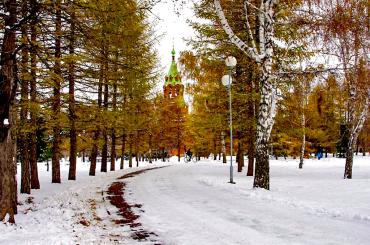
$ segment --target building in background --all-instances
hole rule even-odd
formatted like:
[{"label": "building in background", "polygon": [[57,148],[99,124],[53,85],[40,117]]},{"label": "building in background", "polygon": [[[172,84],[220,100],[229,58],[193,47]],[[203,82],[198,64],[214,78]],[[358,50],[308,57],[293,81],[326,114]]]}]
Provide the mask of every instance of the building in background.
[{"label": "building in background", "polygon": [[166,128],[166,131],[164,139],[167,150],[170,156],[177,155],[180,161],[180,156],[184,153],[186,149],[184,141],[185,136],[186,132],[185,127],[185,123],[186,117],[188,113],[188,108],[185,102],[184,97],[184,86],[182,83],[182,79],[181,75],[178,70],[176,61],[175,60],[175,50],[173,49],[171,53],[172,55],[172,59],[169,70],[166,76],[163,88],[164,100],[163,108],[162,119]]}]

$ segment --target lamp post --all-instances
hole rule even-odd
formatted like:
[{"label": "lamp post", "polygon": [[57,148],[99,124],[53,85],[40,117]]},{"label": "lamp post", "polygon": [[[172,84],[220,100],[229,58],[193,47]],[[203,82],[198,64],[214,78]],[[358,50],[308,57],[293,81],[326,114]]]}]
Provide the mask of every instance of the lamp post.
[{"label": "lamp post", "polygon": [[228,88],[229,94],[229,118],[230,138],[230,182],[228,183],[235,184],[233,180],[233,164],[232,160],[233,152],[233,143],[232,124],[232,105],[231,100],[232,102],[231,95],[232,71],[235,66],[236,66],[237,62],[235,57],[231,56],[228,56],[225,61],[226,65],[228,68],[229,74],[222,77],[222,84]]}]

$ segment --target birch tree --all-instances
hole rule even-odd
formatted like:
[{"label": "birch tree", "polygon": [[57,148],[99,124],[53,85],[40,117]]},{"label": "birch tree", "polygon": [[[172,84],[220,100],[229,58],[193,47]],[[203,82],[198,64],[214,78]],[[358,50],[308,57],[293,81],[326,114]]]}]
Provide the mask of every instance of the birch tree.
[{"label": "birch tree", "polygon": [[299,165],[299,169],[303,169],[304,160],[306,145],[306,132],[307,110],[308,98],[310,86],[310,77],[300,76],[298,78],[298,84],[299,102],[300,126],[301,140],[300,151],[299,158],[300,156]]},{"label": "birch tree", "polygon": [[346,151],[346,161],[344,175],[345,179],[352,179],[353,154],[358,136],[362,129],[368,113],[370,104],[369,62],[369,24],[368,26],[369,15],[368,0],[329,0],[327,1],[317,1],[316,5],[311,6],[313,16],[322,16],[316,20],[318,33],[321,38],[319,39],[324,44],[323,51],[332,57],[336,60],[340,69],[337,73],[337,76],[342,79],[346,91],[347,105],[345,120],[349,133],[349,138]]},{"label": "birch tree", "polygon": [[[254,182],[253,186],[259,188],[269,189],[269,166],[268,143],[274,122],[276,98],[275,96],[276,84],[272,69],[274,53],[273,49],[275,32],[276,18],[275,10],[279,0],[268,0],[258,1],[259,5],[255,4],[248,0],[244,1],[245,24],[247,27],[247,34],[250,42],[245,42],[237,35],[233,31],[224,13],[220,0],[214,0],[215,9],[220,21],[222,27],[227,34],[231,42],[257,63],[260,74],[259,83],[259,89],[260,99],[258,108],[256,150],[256,165]],[[256,18],[256,29],[258,36],[253,35],[253,30],[250,23],[255,16]],[[253,17],[250,11],[254,11]]]},{"label": "birch tree", "polygon": [[301,130],[302,142],[301,140],[300,155],[299,168],[301,169],[303,168],[305,151],[306,141],[306,109],[305,109],[307,106],[307,90],[305,84],[306,84],[304,78],[300,83],[301,95],[300,108],[300,112]]},{"label": "birch tree", "polygon": [[[356,143],[359,135],[364,125],[369,110],[370,102],[370,88],[368,78],[368,70],[362,65],[364,64],[360,64],[356,71],[354,75],[350,77],[346,74],[346,78],[348,85],[348,96],[349,96],[347,104],[347,122],[349,133],[349,139],[347,148],[346,153],[346,161],[344,175],[344,179],[352,179],[353,156]],[[357,81],[365,81],[366,88],[360,88],[354,83]]]}]

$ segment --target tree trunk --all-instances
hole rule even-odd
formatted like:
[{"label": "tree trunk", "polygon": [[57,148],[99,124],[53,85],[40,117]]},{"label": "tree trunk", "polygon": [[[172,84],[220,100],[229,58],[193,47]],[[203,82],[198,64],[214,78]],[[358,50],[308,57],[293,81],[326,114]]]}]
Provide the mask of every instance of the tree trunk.
[{"label": "tree trunk", "polygon": [[354,154],[352,146],[348,147],[347,146],[346,153],[346,159],[345,166],[344,179],[352,179],[352,174],[353,160],[353,156]]},{"label": "tree trunk", "polygon": [[306,138],[306,122],[305,113],[307,101],[307,97],[306,84],[304,79],[300,84],[301,96],[302,96],[301,105],[301,122],[302,136],[302,140],[300,152],[300,159],[299,168],[302,169],[303,167],[305,150]]},{"label": "tree trunk", "polygon": [[122,145],[121,154],[121,158],[120,169],[124,169],[124,162],[125,150],[126,134],[123,134],[122,139]]},{"label": "tree trunk", "polygon": [[302,117],[301,120],[301,125],[303,133],[302,136],[302,140],[300,152],[300,158],[299,169],[302,169],[303,167],[304,158],[305,148],[305,142],[306,144],[305,139],[306,136],[305,131],[305,116],[304,111],[301,116]]},{"label": "tree trunk", "polygon": [[261,143],[257,145],[256,156],[256,166],[254,182],[254,187],[263,188],[268,190],[269,188],[269,163],[268,152],[268,148],[267,144]]},{"label": "tree trunk", "polygon": [[[69,160],[70,162],[68,180],[76,180],[76,169],[77,147],[77,136],[75,123],[76,119],[75,98],[75,64],[72,58],[69,65],[69,110],[70,132],[70,153]],[[74,49],[75,43],[75,13],[72,9],[71,16],[70,30],[69,43],[69,54],[73,57],[74,53],[75,53]]]},{"label": "tree trunk", "polygon": [[61,183],[60,172],[60,144],[61,140],[60,136],[61,130],[60,123],[60,119],[61,87],[61,81],[62,77],[61,70],[61,38],[62,34],[61,27],[61,0],[56,0],[55,5],[56,16],[55,25],[55,61],[54,72],[55,74],[53,90],[54,91],[53,106],[53,120],[54,124],[53,129],[53,143],[52,166],[52,183]]},{"label": "tree trunk", "polygon": [[227,164],[225,163],[227,163],[226,156],[226,151],[225,136],[225,132],[223,131],[221,131],[221,139],[222,151],[223,163]]},{"label": "tree trunk", "polygon": [[180,136],[181,132],[180,125],[179,126],[181,119],[181,111],[178,107],[176,110],[177,114],[177,148],[178,162],[182,161],[181,160],[180,152],[181,150],[181,134]]},{"label": "tree trunk", "polygon": [[[0,159],[0,221],[3,221],[6,215],[9,214],[9,223],[15,223],[14,216],[17,212],[16,206],[17,204],[17,191],[16,172],[17,168],[15,160],[15,143],[13,129],[9,129],[7,135],[2,134],[0,141],[0,152],[1,150]],[[8,118],[12,124],[12,116],[9,115]],[[10,106],[9,109],[13,109]]]},{"label": "tree trunk", "polygon": [[349,84],[348,89],[349,99],[347,103],[348,113],[348,117],[347,122],[349,130],[349,138],[347,147],[346,152],[346,160],[344,176],[345,179],[352,179],[353,156],[354,152],[355,144],[367,118],[367,114],[369,110],[370,102],[370,88],[365,92],[365,97],[363,107],[357,115],[355,106],[356,102],[356,97],[358,93],[357,89],[354,83],[351,78],[347,78]]},{"label": "tree trunk", "polygon": [[[31,55],[31,75],[30,88],[31,108],[30,110],[31,122],[30,145],[30,157],[31,179],[31,189],[40,189],[40,185],[38,176],[37,155],[37,137],[36,133],[37,125],[37,106],[38,108],[37,102],[36,79],[36,71],[37,67],[36,52],[37,52],[35,47],[36,43],[37,32],[36,27],[37,23],[35,19],[31,24],[31,40],[32,44]],[[36,19],[36,16],[32,17]]]},{"label": "tree trunk", "polygon": [[178,162],[182,161],[181,160],[181,156],[180,155],[181,147],[179,142],[178,144],[178,148],[177,146],[178,150],[177,148],[178,152]]},{"label": "tree trunk", "polygon": [[275,109],[275,103],[274,92],[272,83],[272,79],[270,75],[272,61],[267,62],[262,66],[261,70],[260,87],[259,85],[260,93],[260,101],[258,111],[257,128],[256,161],[256,168],[254,182],[254,187],[263,188],[269,190],[269,165],[268,144],[271,131],[274,123]]},{"label": "tree trunk", "polygon": [[30,172],[30,168],[28,148],[29,148],[27,134],[26,136],[24,132],[23,134],[19,134],[21,138],[19,142],[20,142],[21,166],[21,186],[20,193],[25,193],[29,194],[31,193]]},{"label": "tree trunk", "polygon": [[238,168],[238,172],[242,172],[243,164],[244,160],[243,162],[243,154],[242,145],[240,141],[241,141],[241,136],[240,132],[237,132],[238,138],[238,142],[237,157],[236,156],[237,160]]},{"label": "tree trunk", "polygon": [[106,129],[104,129],[102,130],[103,138],[102,157],[101,162],[101,172],[107,172],[107,167],[108,149],[108,137]]},{"label": "tree trunk", "polygon": [[[257,76],[254,75],[252,71],[248,71],[248,79],[250,82],[249,86],[247,86],[248,91],[247,91],[250,95],[250,97],[248,101],[247,109],[248,115],[250,119],[250,122],[248,126],[248,161],[247,176],[253,176],[254,174],[254,163],[255,155],[256,133],[256,112],[258,108],[257,107],[256,99],[254,94],[257,92],[258,88],[258,81],[259,83]],[[256,34],[256,38],[258,38],[258,28],[256,28]]]},{"label": "tree trunk", "polygon": [[129,168],[132,168],[132,152],[130,152],[129,155]]},{"label": "tree trunk", "polygon": [[135,153],[136,167],[139,167],[139,161],[138,156],[139,158],[138,149],[138,142],[139,136],[137,131],[135,142]]},{"label": "tree trunk", "polygon": [[248,163],[247,176],[253,176],[254,174],[254,169],[255,151],[255,135],[254,126],[251,131],[253,131],[252,132],[249,138],[248,151]]},{"label": "tree trunk", "polygon": [[132,143],[133,139],[132,138],[132,134],[130,134],[130,138],[129,141],[130,139],[129,146],[129,168],[132,168]]},{"label": "tree trunk", "polygon": [[[103,140],[102,157],[101,168],[101,172],[107,172],[107,167],[108,149],[108,139],[107,130],[106,126],[103,126],[102,135],[103,133]],[[104,70],[104,111],[107,111],[108,109],[108,96],[109,94],[108,87],[107,70]],[[103,66],[106,68],[109,66],[106,64]]]},{"label": "tree trunk", "polygon": [[303,168],[304,158],[305,141],[305,135],[303,135],[302,138],[302,142],[300,152],[300,156],[299,169],[302,169]]},{"label": "tree trunk", "polygon": [[247,176],[253,176],[254,172],[254,153],[250,153],[252,154],[248,154],[248,163]]},{"label": "tree trunk", "polygon": [[165,162],[165,149],[163,146],[162,151],[162,161]]},{"label": "tree trunk", "polygon": [[245,151],[241,150],[240,159],[241,163],[241,167],[242,169],[245,165],[244,158],[244,152]]},{"label": "tree trunk", "polygon": [[302,169],[303,167],[304,160],[305,146],[305,133],[303,133],[302,138],[302,142],[300,152],[300,158],[299,169]]},{"label": "tree trunk", "polygon": [[115,171],[115,167],[116,151],[116,139],[115,130],[113,127],[111,137],[111,162],[110,171]]},{"label": "tree trunk", "polygon": [[8,15],[4,15],[4,26],[8,26],[12,28],[5,28],[2,38],[1,56],[0,85],[0,168],[0,221],[3,221],[8,214],[9,216],[9,223],[15,223],[14,216],[17,212],[17,189],[16,174],[17,168],[15,159],[16,155],[15,150],[15,137],[13,133],[14,126],[12,118],[12,107],[16,93],[17,82],[16,81],[16,58],[14,53],[16,49],[16,30],[12,27],[17,21],[17,1],[13,0],[9,0],[4,5],[4,12],[10,13]]},{"label": "tree trunk", "polygon": [[[95,176],[97,159],[98,153],[98,141],[100,134],[100,125],[98,124],[93,136],[93,145],[91,153],[91,160],[89,174],[91,176]],[[94,119],[100,119],[101,115],[100,116],[102,104],[103,82],[103,68],[100,68],[100,75],[98,85],[98,109],[97,107],[98,113],[97,111],[98,116]]]},{"label": "tree trunk", "polygon": [[98,152],[98,148],[97,141],[99,137],[99,130],[97,130],[94,132],[93,139],[93,146],[91,151],[90,162],[89,176],[95,176],[96,168],[97,158]]},{"label": "tree trunk", "polygon": [[[29,143],[28,122],[28,112],[29,102],[28,98],[29,94],[28,66],[28,59],[29,55],[27,49],[23,49],[21,56],[21,98],[20,102],[21,106],[20,117],[20,131],[18,132],[20,153],[21,161],[21,187],[20,192],[29,194],[31,193],[30,178],[30,172],[29,149]],[[22,40],[22,44],[26,44],[28,38],[26,25],[21,26]],[[27,16],[27,0],[22,0],[22,14],[23,18]]]},{"label": "tree trunk", "polygon": [[152,135],[150,132],[149,137],[149,148],[148,155],[149,153],[148,159],[149,157],[149,163],[152,163]]},{"label": "tree trunk", "polygon": [[[115,120],[112,123],[111,143],[111,162],[110,171],[115,171],[116,148],[116,143],[115,124],[116,120],[117,100],[117,91],[118,75],[115,75],[115,79],[113,81],[113,90],[112,107],[114,115]],[[118,51],[114,53],[116,54],[115,55],[114,72],[118,72],[118,55],[119,57]]]},{"label": "tree trunk", "polygon": [[216,138],[214,138],[213,147],[214,148],[213,151],[213,160],[216,161],[217,159],[217,149],[216,142]]}]

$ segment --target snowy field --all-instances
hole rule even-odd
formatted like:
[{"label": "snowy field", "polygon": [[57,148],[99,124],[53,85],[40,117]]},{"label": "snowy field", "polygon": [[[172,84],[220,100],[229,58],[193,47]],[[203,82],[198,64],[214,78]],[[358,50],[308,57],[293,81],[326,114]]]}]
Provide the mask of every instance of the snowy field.
[{"label": "snowy field", "polygon": [[[204,160],[197,163],[178,164],[175,157],[168,163],[157,162],[149,167],[168,165],[168,167],[148,171],[127,180],[127,189],[125,197],[129,202],[143,205],[136,210],[144,229],[157,234],[156,242],[141,242],[140,244],[198,244],[202,245],[253,244],[370,244],[370,157],[355,157],[352,180],[343,180],[344,159],[327,158],[306,160],[303,170],[298,169],[298,160],[271,160],[271,168],[270,191],[252,189],[253,177],[246,177],[244,172],[234,174],[235,185],[229,184],[229,166],[216,161]],[[51,184],[51,177],[43,164],[39,166],[41,185],[41,190],[33,190],[31,195],[19,194],[19,213],[16,217],[16,225],[0,224],[0,244],[139,244],[130,238],[130,227],[114,224],[117,209],[106,200],[106,191],[109,185],[122,175],[136,169],[102,173],[97,172],[97,177],[88,177],[89,164],[78,161],[77,181],[67,181],[67,162],[62,163],[62,184]]]}]

